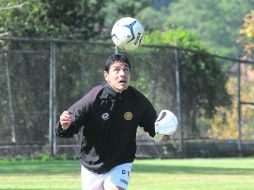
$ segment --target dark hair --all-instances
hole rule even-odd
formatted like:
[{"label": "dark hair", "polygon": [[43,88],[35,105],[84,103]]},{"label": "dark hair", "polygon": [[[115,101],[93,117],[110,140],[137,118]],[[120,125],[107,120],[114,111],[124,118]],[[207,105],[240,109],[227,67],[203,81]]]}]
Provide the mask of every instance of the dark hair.
[{"label": "dark hair", "polygon": [[131,67],[128,59],[126,55],[125,54],[117,53],[119,54],[114,54],[110,56],[107,60],[105,64],[104,71],[107,71],[108,73],[111,64],[116,61],[118,61],[123,62],[128,64],[130,70],[131,68]]}]

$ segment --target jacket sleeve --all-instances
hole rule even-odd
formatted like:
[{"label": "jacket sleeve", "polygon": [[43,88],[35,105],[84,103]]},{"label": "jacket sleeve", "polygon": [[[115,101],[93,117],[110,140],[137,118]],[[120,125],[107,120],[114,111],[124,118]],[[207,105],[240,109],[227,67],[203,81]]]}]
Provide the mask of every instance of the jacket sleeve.
[{"label": "jacket sleeve", "polygon": [[65,130],[63,129],[60,123],[61,122],[58,122],[55,129],[56,135],[60,137],[67,138],[73,137],[73,135],[78,133],[79,132],[81,127],[85,126],[89,118],[91,107],[94,101],[97,94],[97,90],[95,90],[99,88],[95,88],[89,92],[79,100],[75,103],[67,110],[72,116],[72,122],[69,128]]},{"label": "jacket sleeve", "polygon": [[144,107],[145,108],[144,113],[139,124],[140,127],[143,127],[144,131],[149,133],[148,134],[152,137],[156,136],[155,135],[155,122],[157,118],[157,114],[156,111],[153,106],[148,99],[145,98]]},{"label": "jacket sleeve", "polygon": [[77,133],[76,130],[73,129],[75,128],[71,123],[71,125],[68,129],[64,130],[61,125],[59,121],[56,125],[55,131],[57,136],[60,137],[66,138],[70,138],[73,137],[73,134]]}]

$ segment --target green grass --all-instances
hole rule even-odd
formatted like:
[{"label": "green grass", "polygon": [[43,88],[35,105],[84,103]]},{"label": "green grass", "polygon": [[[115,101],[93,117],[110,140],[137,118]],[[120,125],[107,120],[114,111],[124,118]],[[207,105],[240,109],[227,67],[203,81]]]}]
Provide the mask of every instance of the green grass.
[{"label": "green grass", "polygon": [[[131,176],[131,180],[129,186],[129,190],[198,190],[254,190],[254,158],[228,158],[226,159],[187,159],[155,160],[136,160]],[[33,160],[17,161],[0,160],[0,190],[81,190],[80,173],[80,165],[78,160],[66,160],[62,161],[58,160],[46,161]]]}]

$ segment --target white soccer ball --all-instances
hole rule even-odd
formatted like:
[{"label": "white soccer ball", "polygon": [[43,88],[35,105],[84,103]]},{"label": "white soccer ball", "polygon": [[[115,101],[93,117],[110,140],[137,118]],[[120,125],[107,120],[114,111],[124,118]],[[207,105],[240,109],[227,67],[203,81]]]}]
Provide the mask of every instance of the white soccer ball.
[{"label": "white soccer ball", "polygon": [[144,31],[144,29],[142,25],[137,19],[129,17],[124,17],[117,21],[116,22],[113,26],[111,34],[112,38],[113,41],[116,46],[127,51],[130,51],[135,49],[141,45],[143,41]]}]

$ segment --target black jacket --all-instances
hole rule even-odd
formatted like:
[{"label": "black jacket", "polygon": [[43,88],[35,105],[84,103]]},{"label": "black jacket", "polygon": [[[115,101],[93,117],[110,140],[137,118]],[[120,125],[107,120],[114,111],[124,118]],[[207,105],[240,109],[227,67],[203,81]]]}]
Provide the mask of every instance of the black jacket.
[{"label": "black jacket", "polygon": [[154,123],[157,117],[156,111],[146,97],[137,90],[130,86],[120,94],[115,92],[108,84],[97,86],[94,88],[68,109],[68,110],[73,116],[73,121],[70,127],[66,130],[62,130],[60,123],[57,124],[56,131],[57,136],[67,138],[72,136],[80,131],[81,135],[81,164],[90,170],[97,173],[105,173],[115,166],[124,163],[133,162],[136,151],[136,132],[138,126],[143,127],[146,132],[152,137],[155,135],[154,127]]}]

